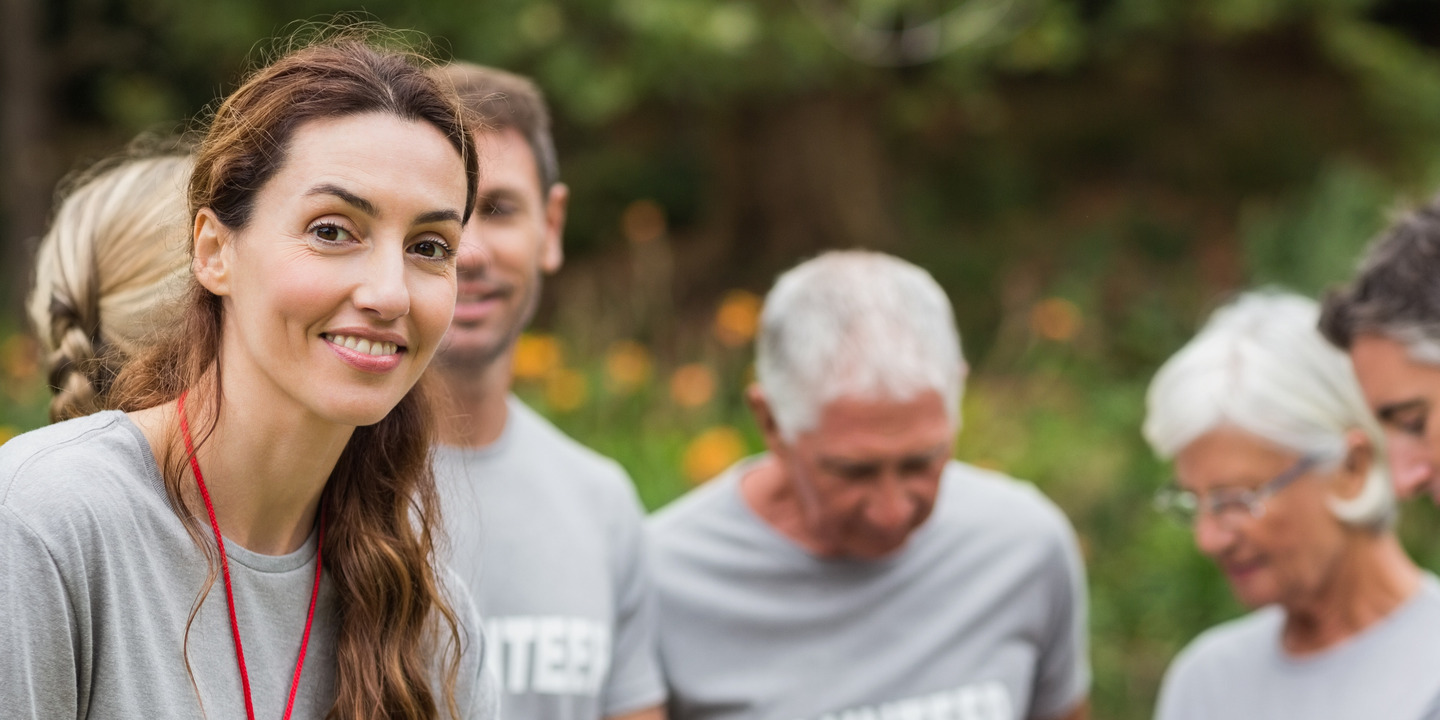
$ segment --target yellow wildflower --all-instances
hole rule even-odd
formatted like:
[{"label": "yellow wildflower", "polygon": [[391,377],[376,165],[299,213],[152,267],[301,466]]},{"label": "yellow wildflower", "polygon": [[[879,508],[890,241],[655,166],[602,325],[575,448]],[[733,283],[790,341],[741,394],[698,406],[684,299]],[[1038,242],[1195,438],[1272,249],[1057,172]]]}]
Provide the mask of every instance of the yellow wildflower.
[{"label": "yellow wildflower", "polygon": [[687,445],[683,458],[683,471],[692,484],[702,483],[723,471],[745,455],[746,447],[744,439],[735,428],[727,426],[716,426],[703,431]]},{"label": "yellow wildflower", "polygon": [[753,293],[743,290],[731,290],[724,298],[716,314],[714,325],[714,331],[717,338],[722,344],[731,347],[740,347],[750,342],[755,336],[758,326],[762,299]]},{"label": "yellow wildflower", "polygon": [[642,386],[652,377],[653,363],[649,352],[645,347],[634,341],[624,340],[612,344],[606,354],[606,370],[610,385],[615,391],[628,394]]},{"label": "yellow wildflower", "polygon": [[690,408],[703,406],[713,400],[717,382],[714,372],[706,365],[699,363],[693,363],[682,366],[675,371],[670,380],[670,392],[673,400],[680,406]]},{"label": "yellow wildflower", "polygon": [[536,333],[522,333],[516,344],[512,367],[515,378],[523,380],[538,380],[544,378],[562,366],[562,353],[558,340],[552,336]]}]

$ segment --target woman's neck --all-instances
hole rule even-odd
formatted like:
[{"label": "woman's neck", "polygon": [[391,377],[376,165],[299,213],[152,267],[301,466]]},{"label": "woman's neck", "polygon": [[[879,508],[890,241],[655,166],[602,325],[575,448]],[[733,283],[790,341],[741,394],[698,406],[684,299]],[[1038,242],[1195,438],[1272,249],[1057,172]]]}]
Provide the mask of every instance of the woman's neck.
[{"label": "woman's neck", "polygon": [[[258,554],[283,555],[301,548],[313,529],[322,491],[355,428],[327,422],[300,408],[289,398],[277,398],[251,388],[235,389],[225,393],[216,418],[211,386],[208,382],[190,390],[186,402],[187,421],[198,447],[197,458],[221,531],[228,540]],[[160,458],[183,450],[176,402],[131,414]],[[198,493],[187,465],[181,491]]]},{"label": "woman's neck", "polygon": [[1386,532],[1374,535],[1361,532],[1350,547],[1341,556],[1334,571],[1316,595],[1304,604],[1286,607],[1286,621],[1282,634],[1282,646],[1291,655],[1304,655],[1323,651],[1358,634],[1391,614],[1413,596],[1420,586],[1420,572],[1406,554],[1393,534]]}]

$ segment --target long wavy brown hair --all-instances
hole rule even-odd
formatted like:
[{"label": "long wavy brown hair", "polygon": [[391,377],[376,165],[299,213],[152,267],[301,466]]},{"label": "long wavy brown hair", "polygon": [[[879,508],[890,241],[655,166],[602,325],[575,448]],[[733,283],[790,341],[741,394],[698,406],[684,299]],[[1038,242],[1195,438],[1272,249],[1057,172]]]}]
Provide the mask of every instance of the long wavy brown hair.
[{"label": "long wavy brown hair", "polygon": [[[338,592],[337,696],[327,718],[435,718],[443,704],[452,718],[458,716],[454,690],[462,637],[456,614],[446,601],[434,569],[438,500],[429,458],[434,424],[422,382],[376,425],[356,428],[327,482],[319,504],[327,524],[322,558]],[[379,47],[371,33],[350,32],[305,46],[252,73],[215,111],[195,154],[195,168],[188,187],[189,216],[209,207],[226,227],[239,231],[253,218],[257,193],[285,162],[287,145],[297,128],[310,120],[378,112],[435,125],[449,140],[465,163],[468,191],[464,218],[472,212],[478,179],[477,160],[464,113],[453,98],[425,74],[427,62],[412,52]],[[182,391],[190,390],[191,416],[211,418],[200,432],[201,443],[213,429],[222,398],[222,303],[192,278],[176,328],[125,366],[112,392],[115,407],[130,412],[175,401]],[[219,554],[198,519],[204,515],[186,473],[188,456],[173,440],[161,466],[171,503],[209,560],[211,575],[197,597],[196,609],[214,583]],[[432,683],[437,668],[443,668],[442,698],[436,698]]]}]

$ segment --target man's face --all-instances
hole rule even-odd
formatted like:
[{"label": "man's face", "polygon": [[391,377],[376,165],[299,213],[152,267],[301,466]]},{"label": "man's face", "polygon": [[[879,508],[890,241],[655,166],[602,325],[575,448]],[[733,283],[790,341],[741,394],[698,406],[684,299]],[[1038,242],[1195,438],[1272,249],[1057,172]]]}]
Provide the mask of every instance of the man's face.
[{"label": "man's face", "polygon": [[825,555],[875,559],[897,551],[932,512],[943,470],[952,453],[955,429],[938,392],[928,391],[906,400],[844,398],[830,402],[822,409],[817,426],[788,442],[771,436],[771,447],[785,468],[796,493],[804,525]]},{"label": "man's face", "polygon": [[1427,489],[1436,502],[1440,504],[1440,483],[1436,482],[1435,468],[1440,460],[1440,419],[1433,416],[1440,405],[1440,367],[1412,360],[1401,342],[1377,335],[1365,334],[1356,338],[1350,349],[1350,355],[1357,378],[1367,402],[1384,429],[1397,495],[1404,499]]},{"label": "man's face", "polygon": [[569,190],[561,183],[542,193],[536,160],[523,136],[513,128],[477,134],[481,173],[477,209],[464,229],[458,261],[458,286],[455,313],[438,358],[447,365],[485,367],[506,353],[532,316],[538,301],[542,275],[557,271],[563,260],[561,241]]}]

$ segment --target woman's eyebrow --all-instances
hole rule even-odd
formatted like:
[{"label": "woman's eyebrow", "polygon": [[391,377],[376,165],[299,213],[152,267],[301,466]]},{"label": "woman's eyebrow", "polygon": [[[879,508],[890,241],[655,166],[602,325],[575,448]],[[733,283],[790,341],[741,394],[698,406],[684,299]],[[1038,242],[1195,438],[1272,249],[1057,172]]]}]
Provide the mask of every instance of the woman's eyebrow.
[{"label": "woman's eyebrow", "polygon": [[338,186],[329,183],[316,186],[307,192],[306,196],[317,195],[332,195],[370,216],[378,218],[380,213],[373,203]]},{"label": "woman's eyebrow", "polygon": [[460,213],[454,210],[434,210],[423,213],[416,217],[414,224],[427,224],[436,222],[453,221],[459,224],[462,219]]},{"label": "woman's eyebrow", "polygon": [[[306,195],[330,195],[338,198],[371,217],[379,218],[381,214],[376,206],[368,200],[336,185],[326,183],[316,186],[307,192]],[[457,210],[434,210],[422,213],[415,218],[414,224],[427,224],[448,221],[461,222],[461,215]]]}]

